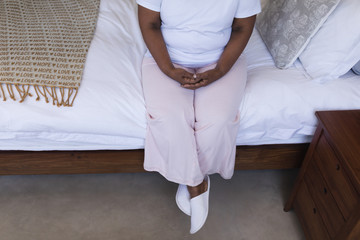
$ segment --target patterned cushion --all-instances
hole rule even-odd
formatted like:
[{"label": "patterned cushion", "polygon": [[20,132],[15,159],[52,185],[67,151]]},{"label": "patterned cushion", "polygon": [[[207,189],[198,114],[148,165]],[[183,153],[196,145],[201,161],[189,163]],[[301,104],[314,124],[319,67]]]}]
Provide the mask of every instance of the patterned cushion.
[{"label": "patterned cushion", "polygon": [[304,49],[310,40],[318,30],[340,1],[341,0],[270,0],[266,2],[263,10],[258,16],[256,26],[260,34],[274,59],[276,66],[283,69],[290,67]]}]

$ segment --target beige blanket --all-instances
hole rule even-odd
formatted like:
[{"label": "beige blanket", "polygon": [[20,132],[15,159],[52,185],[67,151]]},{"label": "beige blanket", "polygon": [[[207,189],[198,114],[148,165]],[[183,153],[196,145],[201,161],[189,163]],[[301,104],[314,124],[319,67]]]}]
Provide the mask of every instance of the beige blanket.
[{"label": "beige blanket", "polygon": [[85,60],[96,25],[100,0],[0,0],[0,99],[5,101],[9,98],[23,102],[27,97],[36,95],[36,100],[43,99],[47,102],[52,101],[55,106],[72,106],[81,82]]}]

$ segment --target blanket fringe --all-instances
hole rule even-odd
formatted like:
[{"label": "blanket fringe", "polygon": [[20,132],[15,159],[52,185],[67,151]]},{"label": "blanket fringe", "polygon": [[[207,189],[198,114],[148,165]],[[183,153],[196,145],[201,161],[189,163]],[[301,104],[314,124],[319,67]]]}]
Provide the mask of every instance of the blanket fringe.
[{"label": "blanket fringe", "polygon": [[53,105],[59,106],[72,107],[78,92],[78,88],[76,87],[71,88],[63,87],[50,87],[43,85],[16,84],[4,83],[0,83],[0,99],[2,98],[5,102],[7,99],[6,92],[11,100],[17,101],[16,96],[16,92],[19,97],[19,102],[22,103],[28,96],[31,97],[34,95],[29,92],[34,87],[37,98],[34,100],[39,101],[43,97],[47,103],[50,103],[49,99],[52,100]]}]

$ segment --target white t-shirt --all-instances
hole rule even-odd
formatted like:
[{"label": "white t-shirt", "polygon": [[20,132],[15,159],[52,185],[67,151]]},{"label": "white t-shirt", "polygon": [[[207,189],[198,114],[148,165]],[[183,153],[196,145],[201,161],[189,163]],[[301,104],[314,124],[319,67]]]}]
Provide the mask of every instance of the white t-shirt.
[{"label": "white t-shirt", "polygon": [[[198,67],[213,63],[218,60],[230,38],[231,32],[231,28],[234,18],[244,18],[255,15],[261,11],[261,7],[260,0],[137,0],[138,4],[153,11],[160,12],[160,16],[162,21],[161,29],[170,57],[173,62],[184,66],[193,67]],[[147,55],[151,56],[148,51]]]}]

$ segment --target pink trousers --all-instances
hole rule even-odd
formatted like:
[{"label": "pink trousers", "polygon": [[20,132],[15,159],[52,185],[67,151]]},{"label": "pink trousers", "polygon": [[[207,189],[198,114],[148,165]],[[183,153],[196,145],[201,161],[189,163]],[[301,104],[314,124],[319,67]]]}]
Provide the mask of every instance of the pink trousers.
[{"label": "pink trousers", "polygon": [[[225,179],[230,179],[234,171],[236,144],[236,138],[239,126],[239,106],[243,95],[247,77],[245,60],[241,56],[229,72],[222,78],[205,87],[194,90],[182,88],[179,83],[165,75],[158,67],[154,59],[145,57],[143,61],[142,72],[143,89],[146,105],[148,123],[145,144],[145,153],[144,168],[148,171],[157,171],[169,181],[191,186],[195,186],[201,183],[206,175],[218,173]],[[214,68],[215,64],[195,69],[175,65],[193,73],[199,73]]]}]

